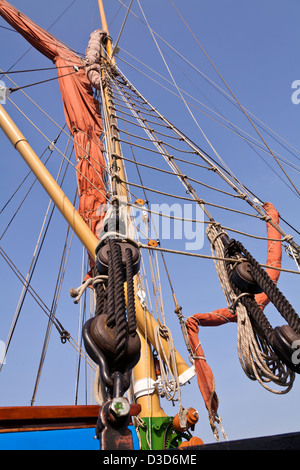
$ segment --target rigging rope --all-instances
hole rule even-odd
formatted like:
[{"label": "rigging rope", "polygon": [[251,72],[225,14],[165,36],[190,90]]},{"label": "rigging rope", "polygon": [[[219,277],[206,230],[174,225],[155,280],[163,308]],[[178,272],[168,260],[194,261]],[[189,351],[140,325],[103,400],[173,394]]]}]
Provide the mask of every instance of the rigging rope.
[{"label": "rigging rope", "polygon": [[[128,87],[141,98],[146,105],[151,108],[152,111],[164,122],[193,149],[205,162],[209,164],[214,171],[220,176],[239,194],[244,197],[245,201],[262,216],[265,216],[264,212],[254,199],[253,200],[246,195],[247,192],[250,192],[239,182],[238,182],[244,191],[244,192],[239,189],[234,182],[227,178],[221,170],[211,161],[211,157],[207,157],[196,145],[174,126],[163,116],[145,100],[142,96],[128,81],[119,71],[119,74],[124,84]],[[300,251],[300,247],[295,243],[293,239],[290,239],[289,242],[291,246],[299,256]],[[279,227],[280,234],[284,237],[288,235]]]},{"label": "rigging rope", "polygon": [[[122,77],[123,83],[138,96],[141,100],[143,99],[145,103],[149,106],[150,106],[133,87],[129,84],[128,83],[124,77]],[[261,211],[260,207],[258,211],[257,206],[250,201],[250,205],[256,209],[256,211],[260,214],[262,219],[265,220],[265,214]],[[282,232],[284,236],[283,235],[283,239],[289,242],[291,242],[292,241],[290,237]],[[156,112],[160,118],[166,121],[161,115],[158,114],[154,108],[151,108],[151,111]],[[239,194],[239,197],[245,199],[249,202],[245,196],[245,194]],[[169,155],[165,152],[159,151],[161,152],[156,152],[165,156]],[[173,125],[172,127],[168,121],[167,123],[169,128],[173,128]],[[148,127],[144,124],[140,126],[143,128]],[[182,138],[183,138],[181,132],[177,134]],[[119,79],[118,78],[118,85],[119,87],[121,83]],[[151,188],[147,188],[143,187],[143,190],[148,190]],[[133,144],[140,148],[144,148],[144,147]],[[130,184],[127,180],[126,185]],[[121,139],[119,141],[126,142]],[[251,215],[252,217],[256,217],[252,214]],[[132,145],[132,143],[130,140],[130,145]],[[196,147],[192,144],[194,149]],[[127,114],[123,112],[122,112],[122,114]],[[145,122],[145,119],[143,119],[143,122]],[[148,150],[146,147],[144,149]]]},{"label": "rigging rope", "polygon": [[74,66],[72,67],[76,70],[75,71],[59,76],[54,77],[49,79],[47,79],[29,84],[12,88],[9,88],[9,91],[12,93],[19,90],[33,86],[40,84],[41,84],[55,80],[58,80],[64,77],[77,73],[80,68],[81,67],[75,66]]},{"label": "rigging rope", "polygon": [[112,51],[111,58],[111,60],[116,53],[117,53],[118,49],[118,44],[120,40],[122,32],[123,32],[127,19],[128,15],[130,11],[133,0],[130,0],[130,3],[127,9],[127,11],[123,22],[118,36],[116,42]]},{"label": "rigging rope", "polygon": [[[77,0],[71,0],[71,1],[67,7],[63,10],[61,14],[60,13],[47,29],[47,31],[51,31],[50,30],[65,14],[70,8]],[[13,65],[11,65],[8,71],[11,72],[11,69],[20,62],[25,55],[31,50],[32,46],[30,46],[16,61]],[[15,30],[11,30],[15,32],[17,31]],[[7,29],[6,27],[5,29]]]},{"label": "rigging rope", "polygon": [[[151,27],[151,30],[156,37],[158,38],[179,57],[194,70],[198,73],[219,92],[232,102],[234,106],[238,107],[235,100],[233,99],[232,95],[228,93],[224,90],[216,83],[197,68],[194,63],[190,62],[187,57],[183,55],[177,50],[160,35],[155,31]],[[254,115],[249,110],[244,107],[245,111],[255,119],[259,123],[259,127],[263,126],[269,131],[298,153],[300,153],[299,150],[294,147],[259,119]],[[147,26],[145,22],[135,13],[131,11],[134,17],[140,21],[143,25]],[[117,1],[126,8],[128,7],[120,0]],[[290,150],[289,151],[297,158],[299,158]],[[279,141],[274,137],[272,137],[277,142]],[[126,51],[125,52],[133,57],[133,56]],[[151,68],[144,63],[147,68]],[[281,145],[286,148],[282,143]],[[121,58],[118,59],[122,60]],[[134,59],[138,60],[137,58]]]},{"label": "rigging rope", "polygon": [[279,161],[277,157],[276,157],[264,138],[257,128],[252,120],[249,115],[239,101],[227,83],[206,52],[191,30],[182,16],[174,5],[172,1],[173,0],[169,0],[175,10],[187,28],[206,57],[218,75],[237,104],[249,122],[264,144],[287,178],[299,196],[300,196],[300,192],[296,186],[286,172]]},{"label": "rigging rope", "polygon": [[[214,82],[207,76],[202,72],[192,63],[161,36],[155,31],[151,27],[151,30],[156,37],[158,38],[178,56],[194,70],[198,73],[220,93],[237,108],[239,107],[232,95],[223,90],[219,85]],[[263,125],[265,132],[269,135],[278,143],[290,152],[294,156],[299,159],[292,151],[286,148],[287,147],[278,141],[277,137],[283,142],[298,153],[300,153],[299,150],[294,147],[259,119],[252,113],[247,109],[243,107],[247,113],[253,117],[259,124],[258,125],[261,129]],[[140,22],[147,26],[147,24],[140,18],[135,13],[131,12]],[[127,8],[121,0],[119,0],[120,4]],[[150,68],[145,64],[143,64],[145,67]],[[123,51],[130,55],[127,51]],[[270,132],[271,133],[275,136],[271,136]],[[162,79],[166,80],[163,76]],[[122,60],[121,58],[118,59]],[[134,59],[138,60],[137,58]]]},{"label": "rigging rope", "polygon": [[[51,307],[51,311],[54,317],[55,317],[58,306],[63,281],[66,270],[69,255],[73,238],[73,232],[67,249],[67,242],[69,235],[70,230],[70,226],[68,226],[60,264],[55,288],[54,290],[52,303]],[[32,396],[31,401],[31,406],[34,404],[45,360],[52,330],[53,323],[52,318],[48,320],[47,328],[45,334],[44,342],[42,350],[39,364],[36,379]]]},{"label": "rigging rope", "polygon": [[[84,68],[84,66],[77,66],[76,64],[72,65],[74,66],[70,65],[56,66],[52,67],[48,67],[29,69],[17,70],[11,71],[13,70],[3,71],[1,69],[1,73],[4,75],[20,73],[25,73],[42,71],[55,70],[63,68],[68,68],[73,67]],[[20,88],[18,87],[17,87],[18,89]]]},{"label": "rigging rope", "polygon": [[[229,309],[232,308],[232,313],[237,315],[238,329],[238,336],[237,341],[239,358],[243,369],[247,376],[252,380],[257,380],[263,387],[272,392],[278,394],[284,394],[289,392],[293,385],[295,374],[287,367],[282,362],[270,347],[270,332],[271,328],[261,309],[257,304],[253,304],[252,296],[248,294],[244,294],[230,282],[230,277],[228,274],[228,269],[232,270],[232,264],[229,269],[229,261],[219,261],[216,265],[217,272]],[[221,232],[212,225],[207,228],[208,239],[210,240],[212,252],[218,256],[227,255],[227,259],[231,253],[229,248],[224,250],[224,245],[221,237],[224,233],[227,236],[226,232]],[[274,390],[265,384],[271,381],[281,387],[285,387],[285,390]],[[277,288],[274,283],[270,287],[277,291]]]},{"label": "rigging rope", "polygon": [[[195,105],[194,105],[189,101],[187,101],[188,104],[226,129],[243,139],[257,154],[282,181],[288,187],[296,194],[296,193],[280,175],[275,170],[260,154],[253,146],[254,146],[265,153],[269,154],[268,150],[259,144],[259,140],[255,138],[226,118],[219,112],[215,111],[188,93],[181,89],[180,89],[184,94],[188,96],[205,108],[229,124],[225,124],[218,119],[212,116]],[[175,96],[181,99],[182,98],[171,90],[138,69],[128,62],[121,58],[118,59],[136,70],[158,85],[174,95]],[[282,155],[274,150],[273,151],[274,153],[281,162],[293,170],[299,172],[299,167],[290,161]],[[158,75],[173,86],[175,85],[150,68],[150,70]],[[297,159],[298,157],[294,153],[290,151]],[[148,65],[141,63],[146,67]],[[127,51],[123,50],[125,52],[130,55]],[[283,147],[289,151],[285,146]],[[274,139],[279,143],[277,139]],[[136,60],[139,60],[135,57]]]},{"label": "rigging rope", "polygon": [[[211,256],[198,253],[177,250],[165,248],[156,246],[158,247],[151,246],[141,243],[139,243],[139,247],[144,249],[151,250],[162,251],[168,253],[178,254],[183,255],[199,258],[215,260],[232,262],[232,258],[227,258],[223,256]],[[261,264],[260,266],[264,268],[268,268],[273,270],[285,272],[293,274],[300,274],[299,271],[296,271],[277,267],[269,265]]]},{"label": "rigging rope", "polygon": [[60,335],[62,342],[65,342],[70,339],[69,333],[64,328],[57,318],[53,316],[51,311],[32,287],[28,281],[21,273],[1,246],[0,248],[0,253],[2,257],[25,287],[27,288],[28,292],[33,298],[41,308],[44,313],[51,319],[57,330]]},{"label": "rigging rope", "polygon": [[[23,287],[16,310],[14,316],[8,335],[5,346],[5,356],[6,356],[12,340],[14,332],[20,316],[21,312],[28,290],[28,289],[36,267],[50,224],[54,212],[55,206],[52,206],[52,201],[50,200],[46,211],[42,225],[36,244],[29,268],[28,272],[26,276],[26,285]],[[58,182],[63,165],[63,159],[56,179]],[[67,168],[66,166],[60,185],[62,185],[66,174]],[[26,195],[27,197],[32,187],[36,180],[36,178]],[[3,364],[2,362],[0,365],[0,372],[1,372]],[[8,227],[7,227],[3,233],[1,237],[2,238]],[[50,154],[48,158],[52,155],[52,150],[50,150]],[[53,317],[53,311],[51,308],[51,314]],[[68,144],[67,146],[65,152],[68,150]],[[9,224],[10,225],[13,219],[12,218]],[[52,321],[49,317],[49,322]],[[23,203],[25,198],[24,198],[22,202]]]},{"label": "rigging rope", "polygon": [[[249,202],[251,206],[255,208],[255,210],[257,210],[260,214],[260,208],[250,200],[247,200],[248,204]],[[299,253],[299,246],[297,249],[296,246],[294,244],[293,240],[292,243],[294,246],[297,252],[298,251]],[[130,85],[131,89],[133,89],[132,85]],[[284,221],[283,217],[282,220]],[[224,175],[222,176],[221,174],[222,178]],[[182,136],[182,133],[181,134]],[[245,187],[244,188],[245,190]]]}]

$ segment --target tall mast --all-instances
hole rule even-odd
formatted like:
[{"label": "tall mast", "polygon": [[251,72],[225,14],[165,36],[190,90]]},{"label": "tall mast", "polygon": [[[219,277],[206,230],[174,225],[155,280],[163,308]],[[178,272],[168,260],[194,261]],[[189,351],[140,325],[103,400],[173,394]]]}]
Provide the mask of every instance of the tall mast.
[{"label": "tall mast", "polygon": [[[142,412],[141,410],[140,416],[146,418],[165,417],[166,415],[160,405],[160,401],[158,392],[156,388],[149,396],[147,391],[147,387],[156,380],[156,379],[150,344],[139,329],[139,333],[141,341],[141,355],[138,364],[135,366],[134,371],[135,382],[139,384],[145,390],[145,394],[137,398],[137,403],[141,405]],[[107,24],[106,17],[102,0],[98,0],[99,11],[103,30],[107,33],[108,38],[106,46],[108,57],[111,58],[112,52],[112,45]],[[107,114],[110,115],[109,104],[112,105],[112,97],[108,95],[106,87],[104,89],[104,104],[106,107]],[[118,140],[114,140],[116,154],[121,156],[120,148]],[[123,162],[120,158],[119,161],[119,173],[124,175]],[[123,196],[127,199],[127,192],[123,191]],[[111,166],[113,169],[115,161],[111,161]],[[115,58],[112,56],[112,63],[115,64]],[[136,304],[140,305],[138,298]],[[146,314],[143,311],[143,316]]]},{"label": "tall mast", "polygon": [[[141,321],[138,321],[138,331],[141,342],[141,349],[140,360],[134,368],[134,388],[136,401],[141,407],[140,417],[146,426],[145,430],[141,430],[141,436],[142,448],[147,449],[150,441],[152,449],[160,449],[163,444],[162,439],[164,432],[168,429],[172,429],[172,418],[167,416],[160,404],[160,398],[157,386],[155,384],[157,380],[151,348],[151,344],[155,346],[155,338],[154,319],[147,310],[142,307],[139,300],[136,295],[136,313],[137,319],[145,321],[143,327]],[[113,138],[111,146],[113,150],[110,160],[110,165],[114,172],[118,171],[118,176],[124,181],[126,181],[123,163],[122,155],[119,143],[119,138],[118,127],[116,123],[115,110],[113,117],[110,109],[114,109],[114,97],[106,85],[103,90],[103,105],[105,108],[105,113],[108,117],[110,132]],[[112,43],[109,33],[103,4],[103,0],[98,0],[100,16],[103,30],[107,33],[106,51],[108,56],[108,60],[115,66],[115,58],[112,52],[113,50]],[[194,374],[176,351],[175,351],[178,375],[186,374],[190,379]],[[119,185],[119,193],[128,203],[128,195],[125,187]],[[135,275],[135,292],[137,292],[137,278],[140,274]],[[112,180],[112,189],[114,197],[114,186],[113,175]],[[102,74],[106,73],[102,68]],[[147,331],[147,337],[144,336]],[[154,342],[150,339],[154,338]],[[114,160],[118,158],[117,162]]]}]

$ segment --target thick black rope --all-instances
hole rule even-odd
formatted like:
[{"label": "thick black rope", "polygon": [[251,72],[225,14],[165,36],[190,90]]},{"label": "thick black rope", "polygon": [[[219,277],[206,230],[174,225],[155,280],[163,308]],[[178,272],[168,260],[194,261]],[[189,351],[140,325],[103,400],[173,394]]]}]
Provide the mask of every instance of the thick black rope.
[{"label": "thick black rope", "polygon": [[[120,244],[115,240],[109,239],[108,262],[108,282],[106,288],[100,283],[95,285],[96,299],[95,317],[104,313],[107,313],[106,325],[110,328],[115,328],[115,347],[113,363],[109,365],[111,370],[119,370],[120,364],[122,368],[126,360],[126,350],[128,343],[128,337],[134,337],[137,333],[137,327],[135,309],[134,284],[133,280],[134,276],[134,270],[132,252],[128,247],[125,252],[126,266],[127,298],[127,309],[125,304],[124,281],[124,269]],[[95,266],[94,271],[94,275],[100,274]]]},{"label": "thick black rope", "polygon": [[108,253],[108,276],[107,297],[107,326],[111,328],[115,325],[115,302],[114,281],[114,266],[112,260],[112,254],[111,249]]},{"label": "thick black rope", "polygon": [[125,253],[126,255],[126,270],[127,292],[127,309],[128,329],[129,335],[134,336],[136,333],[137,327],[135,309],[134,283],[133,282],[133,260],[131,248],[127,248]]},{"label": "thick black rope", "polygon": [[[240,301],[242,305],[244,305],[252,321],[256,327],[263,335],[270,344],[273,334],[273,329],[268,320],[255,300],[254,295],[250,294],[249,295],[240,297]],[[237,255],[242,255],[236,244],[236,240],[231,240],[229,244],[224,246],[224,257],[228,258],[232,258],[234,262],[234,260]],[[232,279],[234,272],[232,268],[232,263],[226,260],[225,264],[230,284],[235,294],[239,297],[242,293],[242,290],[234,283]]]},{"label": "thick black rope", "polygon": [[267,273],[259,264],[253,257],[243,246],[240,242],[236,242],[239,249],[249,261],[252,277],[263,290],[269,299],[277,309],[278,311],[287,322],[292,329],[298,334],[300,333],[300,319],[298,315],[292,306],[283,294],[278,288],[274,282],[272,281]]},{"label": "thick black rope", "polygon": [[[102,282],[101,282],[94,284],[94,288],[96,295],[95,316],[101,315],[106,309],[106,294],[104,286]],[[93,269],[93,273],[94,277],[98,276],[99,272],[96,264]]]},{"label": "thick black rope", "polygon": [[114,360],[114,366],[117,366],[124,361],[124,354],[126,349],[127,339],[127,332],[126,307],[125,303],[124,286],[123,270],[121,252],[121,247],[115,240],[111,239],[109,241],[110,249],[112,256],[112,261],[114,273],[114,285],[115,307],[116,348]]},{"label": "thick black rope", "polygon": [[[253,278],[262,289],[277,309],[279,313],[283,316],[296,333],[300,333],[300,321],[299,317],[293,308],[268,275],[266,271],[263,270],[259,264],[245,248],[241,243],[235,240],[231,240],[229,244],[224,246],[224,256],[228,258],[243,254],[250,264],[251,272]],[[268,320],[255,300],[254,295],[240,297],[240,302],[245,306],[253,322],[256,329],[261,332],[272,346],[274,331]],[[225,262],[226,267],[230,283],[236,295],[240,295],[242,292],[235,284],[232,280],[233,272],[232,266],[230,262]]]}]

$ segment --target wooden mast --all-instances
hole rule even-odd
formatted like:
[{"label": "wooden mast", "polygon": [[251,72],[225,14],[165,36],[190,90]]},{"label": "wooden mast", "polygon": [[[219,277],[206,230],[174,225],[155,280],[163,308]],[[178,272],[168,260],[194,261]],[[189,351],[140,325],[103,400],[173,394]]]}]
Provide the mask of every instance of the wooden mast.
[{"label": "wooden mast", "polygon": [[[134,371],[135,382],[141,384],[145,384],[143,388],[147,389],[148,384],[153,383],[156,379],[150,344],[144,335],[147,328],[143,328],[143,333],[138,323],[138,330],[141,342],[141,355],[138,364],[135,366]],[[137,403],[141,405],[141,411],[140,416],[145,418],[156,417],[165,417],[166,415],[160,405],[159,395],[156,388],[150,395],[146,391],[145,394],[137,398]],[[112,44],[107,24],[106,17],[102,0],[98,0],[99,10],[103,31],[107,33],[108,40],[107,41],[106,48],[108,56],[114,65],[115,63],[115,59],[112,55]],[[120,158],[118,162],[120,177],[124,181],[124,173],[123,160]],[[144,323],[147,321],[144,317],[148,314],[141,308],[139,300],[136,297],[136,304],[140,307],[141,313],[140,318],[143,318]],[[117,155],[121,157],[121,151],[118,140],[115,143],[116,148],[115,149]],[[109,109],[108,104],[108,97],[105,87],[104,90],[104,97],[106,109]],[[124,187],[121,187],[121,192],[123,197],[128,201],[127,193]],[[135,290],[137,286],[136,279],[135,280]],[[153,332],[154,337],[154,329]]]}]

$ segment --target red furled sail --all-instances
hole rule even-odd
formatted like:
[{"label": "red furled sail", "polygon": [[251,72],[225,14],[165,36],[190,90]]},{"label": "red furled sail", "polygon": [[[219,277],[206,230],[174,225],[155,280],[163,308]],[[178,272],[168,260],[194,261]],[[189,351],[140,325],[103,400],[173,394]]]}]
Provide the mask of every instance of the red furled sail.
[{"label": "red furled sail", "polygon": [[101,229],[101,221],[104,215],[101,209],[106,201],[106,193],[104,181],[105,175],[105,161],[103,155],[103,146],[100,140],[103,128],[99,108],[99,103],[93,96],[93,89],[82,66],[86,65],[82,59],[61,42],[4,0],[0,0],[0,15],[34,47],[40,52],[56,64],[67,126],[74,139],[74,147],[77,164],[77,174],[79,197],[79,206],[78,210],[82,217],[95,235],[98,236]]}]

